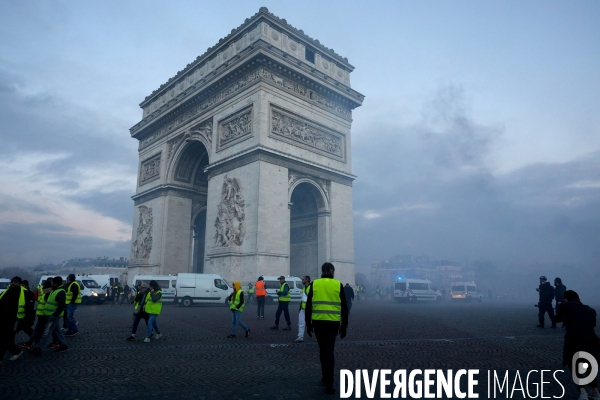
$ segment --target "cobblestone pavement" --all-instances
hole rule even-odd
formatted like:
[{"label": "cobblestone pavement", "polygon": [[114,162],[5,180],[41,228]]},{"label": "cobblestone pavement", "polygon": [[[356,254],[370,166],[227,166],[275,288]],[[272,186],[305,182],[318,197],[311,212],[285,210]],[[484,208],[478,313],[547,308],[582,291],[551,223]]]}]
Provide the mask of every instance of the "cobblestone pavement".
[{"label": "cobblestone pavement", "polygon": [[[266,320],[256,320],[254,304],[249,304],[242,317],[251,330],[250,338],[245,339],[238,326],[238,339],[227,339],[230,329],[230,313],[225,306],[197,306],[186,308],[167,304],[157,321],[164,337],[149,344],[142,343],[146,324],[142,322],[135,342],[124,341],[130,332],[132,307],[123,305],[82,306],[76,313],[81,334],[68,339],[70,351],[60,354],[46,349],[41,358],[26,354],[14,363],[5,359],[0,369],[0,399],[41,398],[84,399],[111,398],[232,399],[309,399],[325,397],[320,382],[320,368],[316,341],[306,336],[304,344],[293,344],[297,331],[296,304],[292,303],[292,331],[271,331],[276,306],[266,306]],[[532,304],[486,303],[399,304],[385,301],[354,302],[347,337],[336,342],[336,369],[409,369],[479,369],[477,392],[480,398],[487,398],[487,371],[494,370],[499,374],[510,371],[509,386],[518,369],[525,385],[525,375],[531,370],[561,370],[563,329],[536,329],[537,311]],[[562,388],[548,371],[544,377],[544,396],[561,396]],[[556,375],[565,387],[566,393],[563,398],[577,398],[567,371]],[[531,396],[535,394],[535,383],[540,384],[540,375],[536,373],[530,377]],[[512,398],[529,398],[516,391]],[[336,371],[336,384],[339,391],[339,373]],[[16,340],[26,339],[21,332]],[[327,398],[339,398],[339,393]],[[498,393],[496,398],[508,397]],[[367,398],[363,389],[361,398]]]}]

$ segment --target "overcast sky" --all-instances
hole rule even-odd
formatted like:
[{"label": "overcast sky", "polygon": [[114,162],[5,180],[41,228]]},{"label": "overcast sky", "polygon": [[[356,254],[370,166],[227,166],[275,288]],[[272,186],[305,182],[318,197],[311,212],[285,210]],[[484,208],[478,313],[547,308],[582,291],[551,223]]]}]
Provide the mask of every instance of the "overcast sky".
[{"label": "overcast sky", "polygon": [[129,257],[137,165],[137,144],[127,130],[141,119],[140,101],[263,7],[345,57],[356,67],[351,77],[353,88],[366,96],[363,106],[353,112],[353,169],[358,178],[354,186],[355,253],[358,267],[398,254],[411,254],[465,261],[488,259],[503,265],[590,258],[600,245],[600,1],[380,1],[285,1],[100,1],[75,2],[3,1],[0,6],[0,266],[35,264],[88,256]]}]

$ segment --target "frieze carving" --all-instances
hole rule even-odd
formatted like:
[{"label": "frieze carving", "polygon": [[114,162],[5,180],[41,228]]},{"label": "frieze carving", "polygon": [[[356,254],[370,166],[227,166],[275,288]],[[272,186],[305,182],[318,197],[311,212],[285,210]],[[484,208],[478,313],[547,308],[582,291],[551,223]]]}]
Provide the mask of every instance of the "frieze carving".
[{"label": "frieze carving", "polygon": [[152,249],[152,233],[153,221],[152,208],[143,205],[138,207],[139,215],[139,220],[136,238],[132,244],[132,258],[139,260],[148,260]]},{"label": "frieze carving", "polygon": [[317,239],[318,232],[316,225],[311,225],[307,226],[301,227],[291,229],[290,234],[290,242],[294,243],[318,240]]},{"label": "frieze carving", "polygon": [[242,112],[219,123],[219,136],[218,143],[219,149],[232,145],[242,140],[247,136],[250,136],[252,132],[252,108],[242,111]]},{"label": "frieze carving", "polygon": [[298,117],[292,117],[286,113],[284,113],[272,108],[271,133],[308,147],[342,159],[344,158],[344,140],[343,136],[328,132],[323,129],[302,120]]},{"label": "frieze carving", "polygon": [[221,195],[221,200],[218,206],[217,218],[215,220],[214,226],[216,230],[214,238],[215,242],[215,246],[224,247],[228,247],[234,245],[239,246],[243,243],[245,232],[245,201],[241,191],[240,181],[236,178],[229,178],[225,174]]},{"label": "frieze carving", "polygon": [[[302,84],[272,71],[265,67],[261,67],[241,77],[220,91],[213,95],[206,98],[197,105],[192,107],[159,127],[148,136],[141,140],[139,146],[140,150],[155,142],[174,130],[179,126],[230,96],[244,89],[249,85],[259,80],[267,81],[295,94],[310,102],[346,118],[351,118],[351,108],[338,104],[337,102],[322,95]],[[149,121],[141,121],[129,130],[133,134],[139,132]]]},{"label": "frieze carving", "polygon": [[301,179],[308,179],[315,183],[322,189],[325,194],[327,201],[330,201],[330,186],[331,182],[327,180],[315,177],[307,174],[296,172],[297,171],[288,170],[288,190],[290,190],[297,181]]},{"label": "frieze carving", "polygon": [[157,154],[149,159],[142,162],[140,182],[142,185],[148,182],[159,178],[160,176],[161,153]]},{"label": "frieze carving", "polygon": [[179,146],[182,142],[184,137],[184,135],[180,135],[173,139],[168,142],[168,148],[167,161],[169,161],[172,157]]}]

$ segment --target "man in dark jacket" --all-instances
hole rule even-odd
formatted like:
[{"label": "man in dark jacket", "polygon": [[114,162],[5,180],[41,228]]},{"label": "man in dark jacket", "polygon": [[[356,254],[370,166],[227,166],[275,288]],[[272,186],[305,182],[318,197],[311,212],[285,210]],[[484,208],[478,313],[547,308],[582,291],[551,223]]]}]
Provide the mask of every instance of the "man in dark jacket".
[{"label": "man in dark jacket", "polygon": [[33,329],[32,327],[35,320],[35,303],[34,296],[33,292],[29,288],[29,282],[26,280],[21,280],[21,286],[26,289],[24,293],[25,297],[25,318],[19,320],[16,332],[23,331],[30,337],[33,335]]},{"label": "man in dark jacket", "polygon": [[310,285],[305,312],[305,317],[308,335],[312,338],[313,328],[318,343],[322,373],[322,381],[326,387],[326,394],[334,394],[334,369],[335,363],[334,354],[335,342],[338,332],[341,339],[345,338],[348,324],[348,311],[345,292],[341,282],[334,279],[334,265],[326,261],[321,267],[322,271],[321,279],[316,280]]},{"label": "man in dark jacket", "polygon": [[22,354],[21,349],[14,343],[17,326],[20,319],[23,319],[23,311],[25,306],[24,291],[25,289],[21,287],[21,277],[14,277],[11,281],[10,285],[0,296],[0,365],[7,349],[12,354],[11,361],[17,360]]},{"label": "man in dark jacket", "polygon": [[[595,333],[594,329],[596,325],[596,312],[593,308],[582,304],[577,293],[571,290],[564,292],[564,301],[557,313],[556,321],[564,323],[566,328],[565,339],[563,349],[563,365],[573,369],[573,358],[576,353],[582,351],[591,354],[597,361],[600,360],[600,340]],[[589,398],[596,399],[600,399],[597,380],[593,379],[589,384],[592,389],[592,393]],[[576,383],[580,393],[580,399],[588,399],[587,393],[584,385],[580,385]]]},{"label": "man in dark jacket", "polygon": [[552,324],[550,328],[556,328],[555,318],[554,311],[552,306],[552,302],[554,299],[554,290],[547,280],[546,276],[540,276],[540,284],[537,290],[539,293],[539,301],[538,305],[539,311],[538,315],[539,319],[539,323],[536,327],[544,328],[545,320],[544,322],[545,313],[548,313],[550,319]]},{"label": "man in dark jacket", "polygon": [[346,297],[346,302],[348,310],[349,315],[352,307],[352,302],[354,299],[354,292],[353,288],[348,284],[347,282],[344,288],[344,292]]}]

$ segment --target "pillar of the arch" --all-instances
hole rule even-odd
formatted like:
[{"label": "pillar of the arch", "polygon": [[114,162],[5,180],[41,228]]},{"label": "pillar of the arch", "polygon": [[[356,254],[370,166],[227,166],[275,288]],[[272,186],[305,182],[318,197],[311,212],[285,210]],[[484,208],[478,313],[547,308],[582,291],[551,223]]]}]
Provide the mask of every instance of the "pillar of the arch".
[{"label": "pillar of the arch", "polygon": [[349,283],[354,286],[355,280],[354,247],[353,229],[352,192],[352,187],[331,181],[331,207],[330,230],[332,233],[330,241],[330,260],[336,268],[335,277],[344,283]]},{"label": "pillar of the arch", "polygon": [[159,248],[162,256],[160,260],[160,274],[176,274],[180,272],[190,272],[191,256],[192,226],[192,199],[169,194],[162,197],[163,206],[161,215],[156,216],[164,221],[156,239],[156,244]]}]

